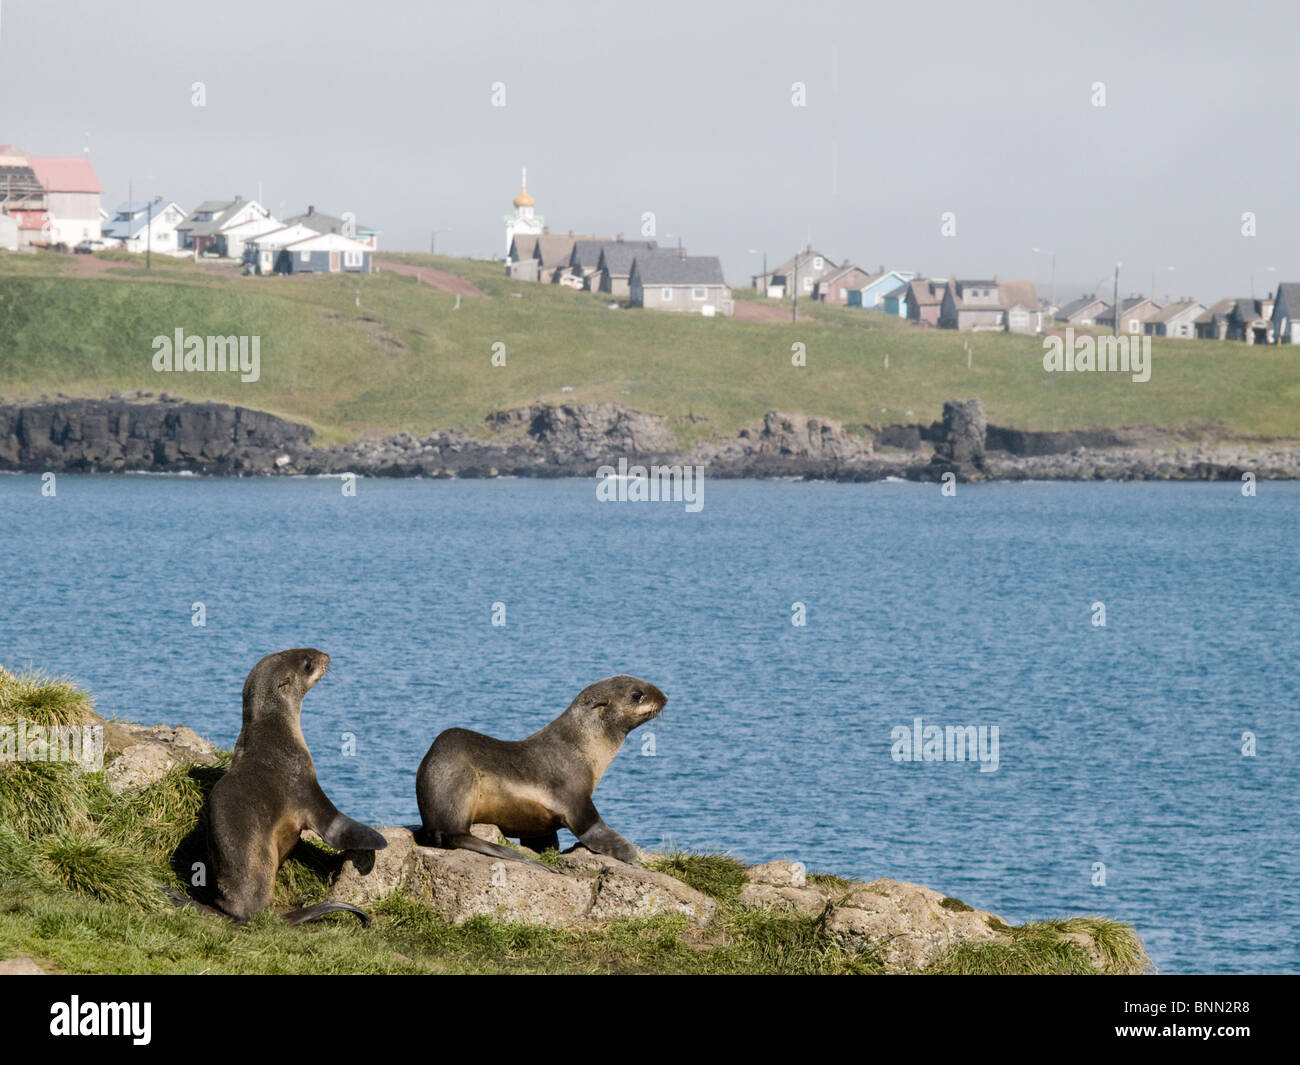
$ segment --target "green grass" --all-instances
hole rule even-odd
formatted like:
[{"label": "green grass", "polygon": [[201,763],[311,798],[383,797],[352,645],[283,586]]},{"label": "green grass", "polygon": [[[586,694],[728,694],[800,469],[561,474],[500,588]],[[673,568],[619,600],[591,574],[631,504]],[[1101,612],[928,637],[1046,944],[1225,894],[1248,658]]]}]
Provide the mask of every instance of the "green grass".
[{"label": "green grass", "polygon": [[[65,256],[0,256],[0,396],[29,397],[47,391],[99,397],[114,389],[167,391],[195,400],[214,399],[268,410],[316,426],[326,443],[407,429],[418,434],[455,426],[478,432],[489,411],[527,403],[612,401],[668,416],[680,442],[734,433],[772,409],[822,415],[856,426],[935,420],[947,399],[979,395],[993,424],[1047,430],[1151,425],[1168,430],[1213,427],[1221,435],[1300,438],[1300,358],[1292,348],[1155,338],[1153,378],[1140,386],[1121,374],[1047,374],[1041,369],[1042,340],[1002,334],[965,334],[915,327],[872,311],[808,305],[809,322],[773,324],[609,308],[598,295],[508,279],[498,264],[413,254],[400,258],[453,272],[476,283],[489,298],[464,298],[456,311],[455,297],[386,270],[368,277],[226,277],[172,260],[145,280],[137,264],[124,262],[107,277],[72,277]],[[262,380],[242,385],[236,375],[154,373],[151,340],[179,328],[194,334],[261,336]],[[791,344],[806,345],[807,367],[790,366]],[[492,345],[506,347],[507,366],[491,366]]]},{"label": "green grass", "polygon": [[[650,864],[718,900],[716,922],[701,931],[677,913],[577,929],[554,929],[479,918],[454,926],[423,905],[394,894],[372,909],[377,921],[368,930],[345,914],[293,929],[269,910],[242,928],[192,909],[175,909],[162,891],[180,884],[173,869],[188,870],[197,836],[193,833],[205,796],[230,763],[225,753],[217,766],[177,769],[146,788],[115,796],[102,773],[84,773],[67,764],[0,762],[0,957],[31,956],[50,971],[87,973],[674,973],[852,974],[882,971],[876,958],[845,953],[824,934],[820,917],[741,909],[735,900],[745,882],[745,866],[731,855],[672,850]],[[1131,927],[1093,916],[1012,928],[1012,942],[950,951],[932,972],[1095,972],[1083,950],[1063,937],[1073,931],[1092,933],[1110,971],[1141,971],[1148,963]],[[92,701],[70,682],[30,670],[18,675],[0,670],[0,725],[26,718],[61,725],[87,720]],[[278,871],[275,906],[288,910],[321,901],[342,856],[319,844],[301,841]],[[848,886],[842,878],[817,874],[809,879],[829,887]],[[547,851],[541,860],[553,864],[557,852]]]}]

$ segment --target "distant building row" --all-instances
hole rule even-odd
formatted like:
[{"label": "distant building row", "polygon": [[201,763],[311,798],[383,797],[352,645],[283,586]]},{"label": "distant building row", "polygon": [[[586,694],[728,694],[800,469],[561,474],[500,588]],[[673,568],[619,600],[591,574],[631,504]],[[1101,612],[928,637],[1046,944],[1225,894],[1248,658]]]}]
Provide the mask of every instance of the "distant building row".
[{"label": "distant building row", "polygon": [[310,205],[305,213],[279,221],[257,201],[235,197],[204,202],[188,213],[177,203],[163,198],[121,203],[111,215],[101,206],[102,188],[87,157],[33,157],[11,146],[0,147],[0,248],[13,249],[51,247],[113,248],[175,256],[215,256],[244,262],[251,273],[369,272],[380,231],[357,224],[350,215],[341,218],[318,212]]},{"label": "distant building row", "polygon": [[660,310],[731,316],[735,309],[730,288],[726,283],[718,257],[687,255],[683,249],[660,249],[654,240],[629,241],[576,234],[552,235],[534,212],[534,202],[526,187],[526,171],[523,187],[514,201],[515,214],[506,216],[506,275],[517,280],[549,283],[604,294],[635,306]]}]

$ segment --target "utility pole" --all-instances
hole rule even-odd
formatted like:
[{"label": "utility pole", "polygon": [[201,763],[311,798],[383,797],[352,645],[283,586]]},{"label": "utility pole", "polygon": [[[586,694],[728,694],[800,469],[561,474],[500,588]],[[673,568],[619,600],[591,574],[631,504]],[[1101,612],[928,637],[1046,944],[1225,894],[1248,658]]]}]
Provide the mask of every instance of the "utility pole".
[{"label": "utility pole", "polygon": [[798,323],[798,281],[799,251],[797,251],[794,260],[793,281],[794,279],[793,292],[793,313],[792,322]]},{"label": "utility pole", "polygon": [[147,213],[147,217],[146,238],[147,242],[146,249],[146,271],[151,270],[151,235],[152,206],[155,201],[151,199],[148,204]]},{"label": "utility pole", "polygon": [[1115,268],[1114,277],[1114,301],[1113,310],[1114,314],[1113,325],[1113,336],[1118,336],[1119,332],[1120,307],[1118,291],[1118,283],[1120,263],[1117,263]]}]

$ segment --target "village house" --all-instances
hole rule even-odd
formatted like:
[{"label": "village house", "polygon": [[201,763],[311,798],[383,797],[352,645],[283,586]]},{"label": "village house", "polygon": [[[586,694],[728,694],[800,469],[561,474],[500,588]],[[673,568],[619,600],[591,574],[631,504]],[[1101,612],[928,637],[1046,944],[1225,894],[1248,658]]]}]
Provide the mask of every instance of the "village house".
[{"label": "village house", "polygon": [[1236,306],[1236,300],[1232,298],[1227,298],[1218,301],[1197,317],[1194,322],[1196,337],[1200,339],[1221,340],[1226,339],[1228,324],[1228,314]]},{"label": "village house", "polygon": [[926,325],[937,326],[948,282],[942,279],[915,279],[908,283],[905,297],[898,302],[898,313],[909,320]]},{"label": "village house", "polygon": [[315,231],[301,224],[280,227],[251,238],[245,242],[243,260],[250,272],[258,274],[271,274],[277,272],[281,250],[292,244],[319,236]]},{"label": "village house", "polygon": [[1266,299],[1240,298],[1235,300],[1226,317],[1226,335],[1223,339],[1241,341],[1247,344],[1272,344],[1274,339],[1273,333],[1272,316],[1275,302],[1271,293]]},{"label": "village house", "polygon": [[916,278],[915,271],[886,270],[882,267],[879,272],[868,277],[863,284],[848,293],[847,305],[872,309],[884,309],[883,304],[887,295]]},{"label": "village house", "polygon": [[942,328],[964,331],[1006,331],[1020,333],[1037,333],[1042,331],[1044,314],[1033,283],[1028,281],[1000,281],[994,280],[951,280],[945,287],[937,324]]},{"label": "village house", "polygon": [[632,265],[636,255],[656,248],[655,241],[624,241],[620,239],[603,244],[596,276],[592,279],[594,290],[615,298],[628,298],[630,291],[629,285]]},{"label": "village house", "polygon": [[314,234],[310,237],[283,245],[275,255],[275,272],[287,274],[310,273],[371,273],[372,250],[360,241],[334,233]]},{"label": "village house", "polygon": [[5,220],[0,226],[0,246],[15,251],[23,247],[48,241],[50,223],[46,212],[47,196],[44,188],[39,182],[26,154],[13,146],[0,146],[0,214]]},{"label": "village house", "polygon": [[72,246],[83,241],[101,239],[101,202],[102,189],[89,159],[84,156],[69,157],[29,157],[31,167],[46,194],[46,210],[49,216],[48,242]]},{"label": "village house", "polygon": [[808,246],[780,266],[766,274],[754,275],[752,282],[753,287],[770,298],[792,298],[795,285],[799,287],[799,297],[811,298],[818,281],[838,268],[836,264],[822,254]]},{"label": "village house", "polygon": [[270,212],[255,200],[246,201],[239,195],[232,199],[204,201],[177,227],[181,249],[199,255],[214,255],[239,259],[243,257],[246,241],[236,236],[228,238],[227,233],[248,222],[260,218],[270,218]]},{"label": "village house", "polygon": [[587,238],[575,240],[567,268],[558,279],[558,283],[578,289],[592,289],[591,280],[598,271],[602,248],[611,241],[607,238]]},{"label": "village house", "polygon": [[[1124,334],[1141,335],[1143,331],[1143,324],[1161,310],[1161,306],[1151,299],[1140,295],[1134,295],[1120,301],[1119,314],[1119,333]],[[1099,313],[1096,318],[1096,325],[1100,327],[1114,329],[1117,308],[1109,307],[1104,311]]]},{"label": "village house", "polygon": [[372,227],[358,223],[354,217],[338,217],[317,211],[314,205],[309,205],[305,213],[283,219],[283,225],[302,224],[320,234],[332,233],[352,239],[364,245],[372,251],[377,251],[377,239],[381,231]]},{"label": "village house", "polygon": [[844,264],[816,281],[813,291],[813,298],[819,301],[844,306],[848,306],[852,292],[859,290],[870,281],[870,274],[858,266],[851,264]]},{"label": "village house", "polygon": [[533,256],[537,262],[537,279],[544,283],[558,283],[563,273],[567,269],[572,256],[574,246],[579,239],[589,239],[584,235],[554,235],[544,233],[538,236]]},{"label": "village house", "polygon": [[1280,283],[1277,290],[1271,317],[1272,330],[1276,343],[1300,344],[1300,283]]},{"label": "village house", "polygon": [[538,236],[533,234],[515,234],[512,239],[506,255],[506,275],[513,279],[534,282],[538,280],[538,261],[536,257],[536,247]]},{"label": "village house", "polygon": [[1110,308],[1110,303],[1094,294],[1085,294],[1056,310],[1053,316],[1056,321],[1079,326],[1092,326],[1096,324],[1097,316]]},{"label": "village house", "polygon": [[133,253],[154,252],[169,255],[185,254],[179,247],[177,227],[185,218],[186,212],[174,201],[159,200],[120,204],[110,220],[101,224],[102,235],[104,240]]},{"label": "village house", "polygon": [[719,258],[711,256],[688,256],[675,250],[653,250],[635,255],[629,280],[629,295],[632,306],[669,311],[698,313],[707,317],[720,313],[729,317],[733,312],[732,292],[725,282]]},{"label": "village house", "polygon": [[1167,305],[1143,323],[1144,332],[1149,335],[1185,338],[1194,338],[1196,334],[1196,320],[1207,308],[1196,300],[1185,299]]}]

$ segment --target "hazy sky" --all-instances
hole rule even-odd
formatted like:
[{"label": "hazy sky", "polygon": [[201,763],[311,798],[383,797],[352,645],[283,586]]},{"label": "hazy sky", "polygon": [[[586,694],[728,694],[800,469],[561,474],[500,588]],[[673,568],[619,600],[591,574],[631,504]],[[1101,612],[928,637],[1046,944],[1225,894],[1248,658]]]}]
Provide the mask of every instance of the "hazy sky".
[{"label": "hazy sky", "polygon": [[[128,181],[191,207],[200,199],[261,193],[271,211],[348,210],[383,231],[382,248],[426,250],[436,228],[439,250],[458,255],[499,256],[521,166],[552,231],[637,235],[643,212],[654,211],[660,240],[721,257],[729,282],[742,283],[760,267],[755,248],[775,263],[808,237],[828,256],[948,275],[1034,279],[1046,293],[1054,251],[1060,295],[1097,284],[1122,260],[1121,289],[1171,294],[1213,299],[1269,290],[1280,280],[1300,280],[1300,134],[1295,123],[1300,4],[924,3],[479,3],[271,0],[223,2],[0,0],[0,138],[35,154],[76,154],[88,146],[110,207],[126,197]],[[1256,213],[1257,237],[1241,236],[1245,211]],[[942,214],[956,213],[956,236],[941,236]],[[806,107],[791,105],[794,82],[806,85]],[[206,107],[192,106],[193,82],[204,82]],[[1096,81],[1105,83],[1105,107],[1092,106]],[[505,107],[492,106],[496,82],[505,84]]]}]

